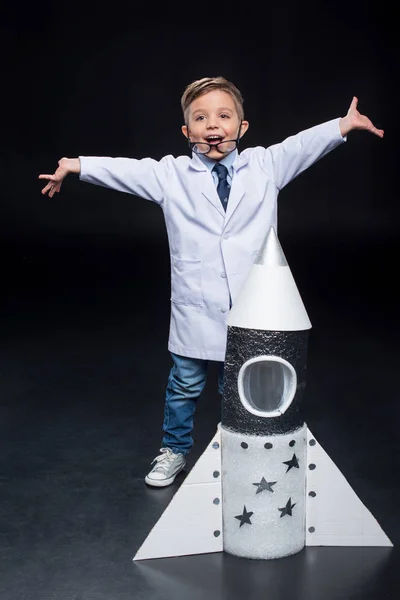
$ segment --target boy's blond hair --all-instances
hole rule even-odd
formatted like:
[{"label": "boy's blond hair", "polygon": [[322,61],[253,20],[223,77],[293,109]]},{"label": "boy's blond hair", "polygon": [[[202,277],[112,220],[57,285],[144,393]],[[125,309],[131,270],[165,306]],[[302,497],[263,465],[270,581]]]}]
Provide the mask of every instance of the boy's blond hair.
[{"label": "boy's blond hair", "polygon": [[244,116],[243,105],[243,98],[241,93],[235,85],[223,77],[207,77],[194,81],[187,86],[181,98],[181,106],[186,124],[188,116],[188,110],[192,102],[197,98],[213,90],[220,90],[229,94],[232,98],[235,104],[238,114],[240,120],[243,120]]}]

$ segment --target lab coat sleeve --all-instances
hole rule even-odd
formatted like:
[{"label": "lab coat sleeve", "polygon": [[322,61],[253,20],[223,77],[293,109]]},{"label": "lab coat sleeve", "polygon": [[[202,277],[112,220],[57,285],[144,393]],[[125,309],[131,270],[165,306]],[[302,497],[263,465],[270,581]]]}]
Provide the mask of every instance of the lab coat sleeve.
[{"label": "lab coat sleeve", "polygon": [[163,204],[165,191],[167,187],[168,171],[168,161],[166,156],[159,161],[149,158],[140,159],[79,156],[80,162],[80,180],[100,186],[135,195],[159,204]]},{"label": "lab coat sleeve", "polygon": [[274,181],[279,190],[309,167],[342,143],[347,139],[341,135],[339,124],[340,119],[337,118],[322,124],[312,127],[286,139],[281,143],[266,148],[263,158],[263,168]]}]

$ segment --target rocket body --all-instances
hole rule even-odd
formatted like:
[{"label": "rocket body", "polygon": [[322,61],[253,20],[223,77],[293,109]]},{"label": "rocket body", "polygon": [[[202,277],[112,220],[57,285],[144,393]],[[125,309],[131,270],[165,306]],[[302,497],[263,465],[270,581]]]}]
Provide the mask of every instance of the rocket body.
[{"label": "rocket body", "polygon": [[306,379],[308,335],[311,325],[287,262],[273,228],[271,228],[261,251],[229,315],[221,420],[223,524],[224,549],[229,553],[250,558],[276,558],[292,554],[302,549],[305,543],[306,428],[302,408]]}]

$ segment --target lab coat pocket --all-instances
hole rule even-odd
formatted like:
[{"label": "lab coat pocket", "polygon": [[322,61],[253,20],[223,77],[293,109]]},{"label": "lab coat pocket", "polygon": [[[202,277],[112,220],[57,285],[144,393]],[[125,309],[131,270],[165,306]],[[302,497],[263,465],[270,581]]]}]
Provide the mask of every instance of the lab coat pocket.
[{"label": "lab coat pocket", "polygon": [[203,304],[202,281],[202,261],[199,259],[184,259],[171,256],[171,301],[178,304],[201,306]]}]

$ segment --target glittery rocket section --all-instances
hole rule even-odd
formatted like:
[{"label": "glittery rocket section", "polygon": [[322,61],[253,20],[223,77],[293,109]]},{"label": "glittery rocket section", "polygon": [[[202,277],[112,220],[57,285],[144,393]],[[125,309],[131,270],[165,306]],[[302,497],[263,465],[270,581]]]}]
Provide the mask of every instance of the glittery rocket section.
[{"label": "glittery rocket section", "polygon": [[[308,331],[278,332],[228,327],[227,348],[224,372],[224,392],[221,411],[221,422],[223,426],[237,432],[261,435],[278,434],[296,430],[304,424],[303,399],[306,383],[306,372]],[[264,413],[269,410],[276,412],[275,418]]]},{"label": "glittery rocket section", "polygon": [[300,429],[289,434],[267,436],[243,435],[221,428],[223,504],[222,511],[223,519],[224,551],[239,556],[258,559],[270,559],[291,555],[301,550],[305,543],[305,484],[306,438],[307,427],[303,425]]}]

